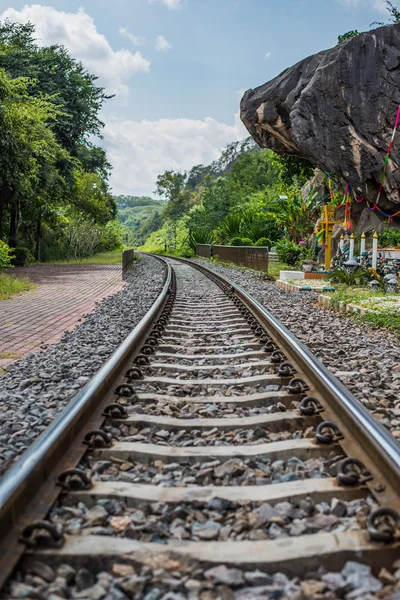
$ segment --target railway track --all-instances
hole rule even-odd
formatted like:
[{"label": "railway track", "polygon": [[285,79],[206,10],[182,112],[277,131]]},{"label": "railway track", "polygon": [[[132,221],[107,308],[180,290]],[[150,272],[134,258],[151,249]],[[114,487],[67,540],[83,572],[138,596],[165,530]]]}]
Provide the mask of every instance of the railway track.
[{"label": "railway track", "polygon": [[[145,598],[149,600],[192,598],[263,598],[280,588],[272,576],[310,578],[310,573],[339,570],[350,559],[372,567],[375,574],[399,558],[400,447],[354,398],[273,316],[238,287],[198,265],[167,259],[165,287],[155,305],[120,348],[65,411],[4,478],[0,485],[0,583],[4,598]],[[319,595],[333,589],[319,580]]]}]

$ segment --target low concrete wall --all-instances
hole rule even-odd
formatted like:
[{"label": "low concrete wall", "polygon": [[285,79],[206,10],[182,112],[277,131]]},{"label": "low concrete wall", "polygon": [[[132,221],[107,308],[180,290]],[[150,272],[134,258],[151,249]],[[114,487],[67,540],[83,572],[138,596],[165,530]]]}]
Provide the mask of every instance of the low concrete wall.
[{"label": "low concrete wall", "polygon": [[132,269],[134,262],[134,250],[132,249],[127,249],[129,250],[124,250],[122,253],[122,278],[124,279],[127,273],[130,269]]},{"label": "low concrete wall", "polygon": [[211,258],[212,254],[212,245],[206,244],[196,244],[196,256],[199,256],[205,258]]},{"label": "low concrete wall", "polygon": [[239,246],[208,245],[196,244],[196,255],[208,258],[212,256],[224,262],[228,262],[240,266],[244,266],[261,271],[268,272],[268,247],[262,247],[253,246],[249,247]]}]

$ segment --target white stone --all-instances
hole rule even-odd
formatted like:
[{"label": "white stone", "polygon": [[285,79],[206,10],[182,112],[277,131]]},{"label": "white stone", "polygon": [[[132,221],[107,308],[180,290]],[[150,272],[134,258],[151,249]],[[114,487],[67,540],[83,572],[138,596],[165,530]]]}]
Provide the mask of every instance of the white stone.
[{"label": "white stone", "polygon": [[282,271],[281,269],[280,274],[280,280],[284,281],[287,280],[300,279],[304,279],[304,272],[302,271]]}]

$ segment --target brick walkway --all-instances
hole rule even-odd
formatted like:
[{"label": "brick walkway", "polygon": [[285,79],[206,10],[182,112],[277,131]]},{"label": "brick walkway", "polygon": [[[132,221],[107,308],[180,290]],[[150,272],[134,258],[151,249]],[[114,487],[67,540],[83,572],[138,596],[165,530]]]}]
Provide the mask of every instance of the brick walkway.
[{"label": "brick walkway", "polygon": [[94,311],[96,302],[121,290],[123,285],[120,265],[37,265],[23,268],[16,268],[11,271],[14,276],[27,276],[40,287],[7,300],[0,301],[0,369],[31,352],[39,352],[43,345],[53,344],[59,341],[64,331],[73,329],[84,314]]}]

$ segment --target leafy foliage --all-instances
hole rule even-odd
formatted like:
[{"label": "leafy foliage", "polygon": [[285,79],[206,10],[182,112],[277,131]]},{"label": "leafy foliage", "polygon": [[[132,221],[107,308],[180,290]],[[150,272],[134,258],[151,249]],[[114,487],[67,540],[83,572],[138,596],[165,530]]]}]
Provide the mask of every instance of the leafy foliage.
[{"label": "leafy foliage", "polygon": [[313,225],[319,215],[320,209],[320,201],[316,191],[312,189],[306,198],[302,197],[300,189],[297,186],[288,192],[286,196],[278,198],[269,203],[266,209],[267,214],[273,216],[283,229],[285,234],[298,243],[303,237],[307,237],[312,233]]},{"label": "leafy foliage", "polygon": [[42,47],[37,44],[33,25],[13,23],[7,20],[0,23],[0,239],[8,239],[9,245],[16,248],[27,247],[37,260],[43,257],[60,258],[65,249],[66,233],[74,229],[74,223],[89,223],[100,229],[116,216],[116,206],[108,188],[107,180],[111,169],[104,150],[93,145],[92,138],[101,134],[103,124],[99,118],[99,113],[107,97],[102,88],[96,85],[97,77],[87,72],[82,65],[70,56],[63,46]]},{"label": "leafy foliage", "polygon": [[270,249],[272,245],[272,241],[270,239],[263,237],[258,240],[257,241],[254,245],[260,247],[266,247],[269,249]]},{"label": "leafy foliage", "polygon": [[[221,158],[208,166],[197,165],[187,173],[165,172],[158,177],[156,193],[167,201],[161,212],[152,218],[152,224],[158,225],[158,230],[147,239],[144,247],[150,249],[152,240],[160,244],[165,223],[180,227],[183,222],[190,233],[188,244],[194,249],[196,240],[211,240],[215,243],[253,245],[263,238],[263,244],[270,247],[284,236],[297,242],[312,232],[314,223],[320,210],[318,195],[313,191],[303,200],[301,193],[301,187],[313,173],[313,167],[306,161],[291,157],[282,157],[269,150],[260,149],[249,139],[241,143],[230,144],[222,153]],[[302,256],[307,250],[301,249]],[[165,249],[169,243],[164,242]]]},{"label": "leafy foliage", "polygon": [[28,262],[33,262],[33,258],[28,248],[22,246],[18,246],[13,249],[13,256],[11,260],[12,265],[16,267],[21,267],[25,266]]},{"label": "leafy foliage", "polygon": [[[394,5],[390,0],[386,0],[386,8],[390,16],[390,20],[389,23],[400,23],[400,10],[396,7]],[[371,23],[371,27],[376,25],[381,26],[385,25],[386,24],[382,22],[378,22],[374,21],[376,22]]]},{"label": "leafy foliage", "polygon": [[357,30],[352,30],[338,36],[338,42],[339,44],[343,42],[347,41],[359,35],[361,33]]},{"label": "leafy foliage", "polygon": [[400,231],[390,226],[386,225],[383,231],[380,232],[379,237],[379,244],[381,248],[388,247],[400,247]]},{"label": "leafy foliage", "polygon": [[6,244],[1,240],[0,241],[0,269],[3,269],[11,266],[11,262],[13,254],[9,246]]},{"label": "leafy foliage", "polygon": [[190,233],[189,238],[189,246],[194,252],[196,249],[196,244],[202,244],[211,245],[215,243],[215,235],[211,232],[205,229],[198,229],[195,231]]},{"label": "leafy foliage", "polygon": [[15,277],[4,272],[0,272],[0,301],[11,298],[13,296],[21,293],[27,291],[36,287],[28,278],[24,277]]},{"label": "leafy foliage", "polygon": [[327,279],[328,279],[334,283],[341,283],[350,286],[360,285],[367,282],[371,277],[369,271],[360,267],[353,270],[348,270],[343,266],[339,267],[327,275]]},{"label": "leafy foliage", "polygon": [[288,239],[283,238],[275,245],[276,252],[280,261],[289,265],[294,266],[298,265],[302,257],[303,247]]}]

